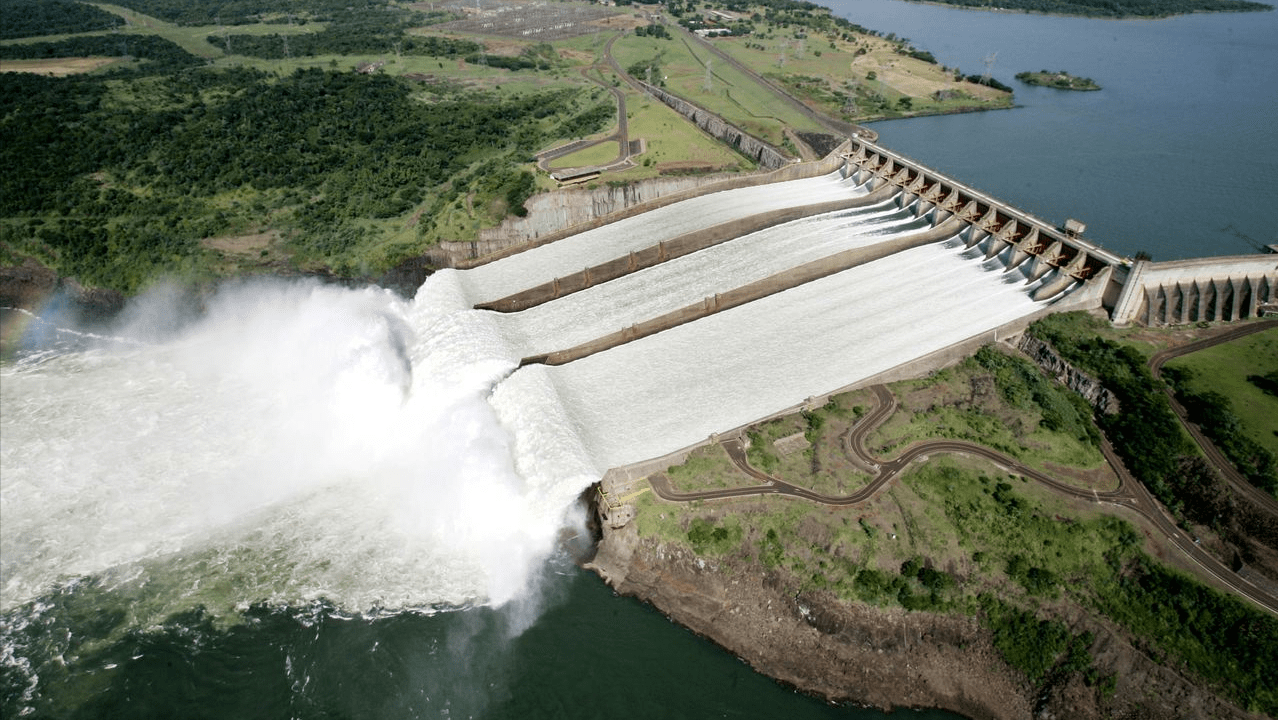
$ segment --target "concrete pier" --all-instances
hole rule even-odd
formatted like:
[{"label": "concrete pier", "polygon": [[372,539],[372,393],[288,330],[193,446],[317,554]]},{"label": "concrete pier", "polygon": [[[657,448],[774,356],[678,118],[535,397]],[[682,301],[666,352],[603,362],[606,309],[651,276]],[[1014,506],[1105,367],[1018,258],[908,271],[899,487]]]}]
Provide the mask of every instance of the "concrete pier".
[{"label": "concrete pier", "polygon": [[1208,258],[1157,263],[1145,261],[1136,262],[1129,273],[1111,317],[1116,325],[1140,324],[1154,326],[1241,320],[1258,316],[1263,306],[1278,302],[1278,259],[1269,253],[1254,255]]}]

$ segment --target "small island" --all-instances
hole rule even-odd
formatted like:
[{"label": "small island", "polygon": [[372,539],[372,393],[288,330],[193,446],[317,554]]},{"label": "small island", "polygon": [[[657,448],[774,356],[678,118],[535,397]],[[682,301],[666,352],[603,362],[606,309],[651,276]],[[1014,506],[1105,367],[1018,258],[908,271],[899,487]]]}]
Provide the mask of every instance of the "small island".
[{"label": "small island", "polygon": [[1094,91],[1102,88],[1090,78],[1076,77],[1062,70],[1054,72],[1043,70],[1036,72],[1020,72],[1014,78],[1029,85],[1049,87],[1066,90],[1085,91]]}]

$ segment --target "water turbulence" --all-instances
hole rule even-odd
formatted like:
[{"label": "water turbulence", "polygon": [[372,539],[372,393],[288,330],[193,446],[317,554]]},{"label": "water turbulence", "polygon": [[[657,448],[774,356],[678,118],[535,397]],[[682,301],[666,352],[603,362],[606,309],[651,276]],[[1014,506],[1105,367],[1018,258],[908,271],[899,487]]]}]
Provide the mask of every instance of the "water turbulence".
[{"label": "water turbulence", "polygon": [[[67,640],[40,640],[39,626],[85,593],[123,598],[95,633],[115,636],[196,607],[236,623],[259,609],[324,607],[338,616],[371,618],[478,605],[515,606],[536,595],[537,580],[563,528],[578,522],[575,498],[610,467],[655,457],[1033,312],[1024,275],[964,257],[961,242],[932,242],[558,367],[518,366],[524,354],[560,349],[817,258],[920,232],[921,223],[889,203],[830,213],[761,231],[509,316],[471,307],[582,268],[584,260],[602,262],[744,211],[819,203],[868,192],[835,175],[780,186],[722,193],[612,226],[469,271],[444,270],[430,277],[410,302],[380,289],[351,290],[302,281],[253,281],[228,285],[206,301],[198,316],[173,324],[176,308],[162,297],[139,300],[121,325],[73,351],[30,353],[1,369],[0,590],[1,669],[9,686],[25,684],[19,709],[40,693],[39,671],[29,661],[43,642],[46,665],[70,655]],[[296,657],[283,663],[300,688]]]},{"label": "water turbulence", "polygon": [[479,601],[504,602],[520,592],[533,561],[548,552],[582,479],[567,476],[561,484],[519,476],[507,433],[486,400],[489,391],[514,365],[479,317],[434,283],[412,304],[381,290],[353,291],[307,283],[257,283],[228,288],[212,299],[206,316],[162,343],[96,349],[14,364],[4,369],[3,595],[6,612],[64,580],[107,574],[121,582],[165,584],[174,593],[214,607],[259,601],[290,605],[321,598],[351,610],[422,608]]}]

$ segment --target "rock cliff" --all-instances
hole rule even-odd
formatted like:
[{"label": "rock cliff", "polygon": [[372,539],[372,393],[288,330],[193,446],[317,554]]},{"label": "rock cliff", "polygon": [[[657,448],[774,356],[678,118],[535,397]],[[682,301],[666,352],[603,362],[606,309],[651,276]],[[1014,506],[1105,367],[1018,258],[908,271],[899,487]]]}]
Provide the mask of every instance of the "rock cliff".
[{"label": "rock cliff", "polygon": [[1050,375],[1085,398],[1097,411],[1107,414],[1118,413],[1118,399],[1096,379],[1076,368],[1066,361],[1047,343],[1027,333],[1021,337],[1018,348],[1025,353]]},{"label": "rock cliff", "polygon": [[632,521],[633,511],[622,504],[599,513],[601,537],[593,560],[587,564],[618,592],[648,602],[676,622],[726,648],[760,672],[807,693],[833,701],[888,709],[906,707],[944,708],[970,718],[1032,720],[1205,720],[1209,718],[1258,720],[1259,716],[1239,710],[1159,661],[1160,651],[1132,642],[1121,629],[1068,601],[1052,611],[1078,634],[1089,630],[1096,638],[1090,650],[1098,669],[1116,675],[1118,685],[1111,695],[1086,685],[1078,673],[1037,688],[1003,661],[988,630],[973,615],[924,613],[843,601],[827,592],[797,591],[797,580],[760,564],[706,559],[683,547],[640,537]]}]

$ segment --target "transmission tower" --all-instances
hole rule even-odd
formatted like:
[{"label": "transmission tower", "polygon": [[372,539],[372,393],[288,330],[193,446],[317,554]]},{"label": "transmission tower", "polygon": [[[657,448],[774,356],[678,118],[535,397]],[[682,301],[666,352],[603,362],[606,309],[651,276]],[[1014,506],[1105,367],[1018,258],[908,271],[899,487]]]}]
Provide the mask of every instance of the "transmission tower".
[{"label": "transmission tower", "polygon": [[[282,38],[283,42],[283,50],[286,59],[291,59],[291,52],[288,38],[291,31],[283,34]],[[293,25],[293,16],[290,12],[287,16],[289,29],[291,29]]]},{"label": "transmission tower", "polygon": [[229,37],[229,32],[220,22],[220,15],[215,17],[215,21],[219,28],[219,30],[223,36],[225,45],[226,54],[231,55],[231,45]]},{"label": "transmission tower", "polygon": [[989,55],[984,59],[985,71],[981,78],[980,84],[989,85],[997,54],[997,50]]},{"label": "transmission tower", "polygon": [[707,93],[711,93],[713,84],[712,65],[712,59],[708,58],[705,65],[705,78],[703,86],[703,90]]}]

